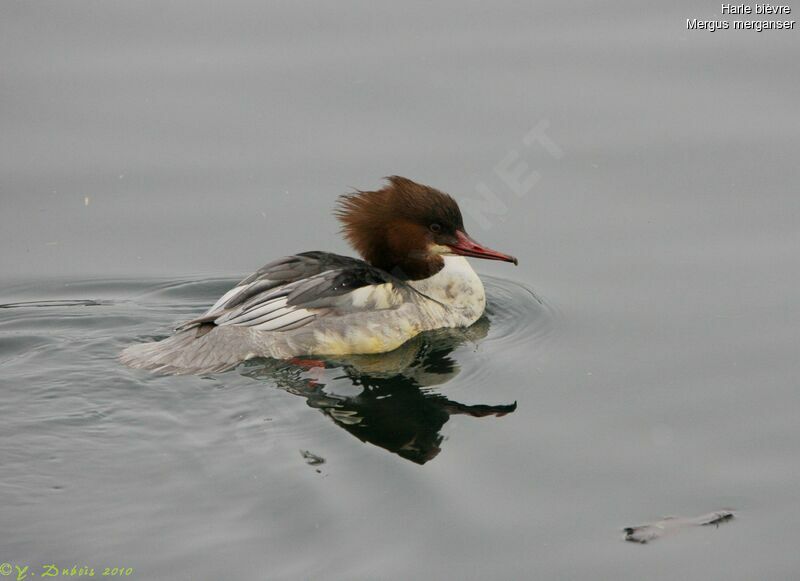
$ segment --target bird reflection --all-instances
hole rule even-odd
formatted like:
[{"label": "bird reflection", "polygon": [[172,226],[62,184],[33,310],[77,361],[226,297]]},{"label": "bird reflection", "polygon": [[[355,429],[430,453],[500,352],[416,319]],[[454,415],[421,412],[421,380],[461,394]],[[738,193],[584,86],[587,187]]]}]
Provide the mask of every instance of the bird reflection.
[{"label": "bird reflection", "polygon": [[[286,391],[305,398],[309,406],[317,409],[360,440],[380,447],[418,464],[423,464],[435,458],[441,450],[443,438],[440,431],[452,414],[463,414],[475,417],[502,416],[516,410],[516,402],[505,405],[468,405],[454,401],[430,388],[448,382],[458,375],[461,368],[451,354],[460,345],[482,339],[487,335],[490,323],[485,317],[466,329],[444,329],[422,334],[392,352],[379,355],[364,355],[318,361],[307,359],[289,363],[263,360],[255,366],[250,366],[243,371],[248,376],[268,379]],[[347,394],[336,393],[344,387]],[[330,382],[330,388],[326,390],[326,381]]]}]

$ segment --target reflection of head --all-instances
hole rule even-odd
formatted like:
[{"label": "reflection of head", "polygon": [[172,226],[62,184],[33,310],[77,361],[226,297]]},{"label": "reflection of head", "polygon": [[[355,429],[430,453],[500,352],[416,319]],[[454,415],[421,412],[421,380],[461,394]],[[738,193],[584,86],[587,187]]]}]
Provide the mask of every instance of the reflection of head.
[{"label": "reflection of head", "polygon": [[[452,414],[466,414],[475,416],[502,415],[514,411],[516,404],[500,406],[476,405],[471,406],[452,401],[426,387],[445,384],[459,373],[459,365],[452,355],[453,350],[464,342],[481,339],[488,333],[489,321],[484,318],[468,329],[448,329],[422,334],[393,352],[381,355],[355,356],[325,362],[327,367],[345,372],[329,379],[331,387],[326,391],[326,385],[308,377],[302,367],[274,362],[250,368],[247,374],[256,377],[266,377],[288,392],[304,397],[310,407],[319,409],[337,424],[361,440],[380,447],[422,465],[439,454],[443,437],[439,432]],[[361,388],[357,395],[340,395],[335,392],[338,383]]]}]

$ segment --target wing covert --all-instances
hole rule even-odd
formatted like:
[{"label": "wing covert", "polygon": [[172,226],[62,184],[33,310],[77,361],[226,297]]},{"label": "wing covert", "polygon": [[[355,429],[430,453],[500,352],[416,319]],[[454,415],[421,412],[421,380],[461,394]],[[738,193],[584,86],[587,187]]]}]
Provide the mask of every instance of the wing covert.
[{"label": "wing covert", "polygon": [[388,308],[400,304],[408,295],[410,287],[386,272],[360,260],[330,253],[315,251],[286,257],[267,264],[228,291],[201,317],[185,323],[178,329],[185,329],[202,324],[246,326],[264,331],[287,331],[307,325],[318,318],[333,314],[344,314],[367,308]]}]

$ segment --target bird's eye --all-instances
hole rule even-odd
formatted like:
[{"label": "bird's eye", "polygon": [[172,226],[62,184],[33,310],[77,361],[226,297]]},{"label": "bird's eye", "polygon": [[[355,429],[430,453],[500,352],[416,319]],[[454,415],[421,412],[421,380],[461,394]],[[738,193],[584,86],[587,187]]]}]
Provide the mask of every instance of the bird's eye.
[{"label": "bird's eye", "polygon": [[440,224],[436,223],[432,223],[429,227],[431,231],[435,233],[439,233],[442,231],[442,227]]}]

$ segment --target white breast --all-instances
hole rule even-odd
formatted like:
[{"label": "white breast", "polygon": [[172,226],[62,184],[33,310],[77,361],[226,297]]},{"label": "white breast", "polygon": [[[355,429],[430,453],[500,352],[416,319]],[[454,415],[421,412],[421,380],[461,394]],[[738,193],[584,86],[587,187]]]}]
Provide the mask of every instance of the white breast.
[{"label": "white breast", "polygon": [[444,256],[445,267],[430,278],[417,281],[412,281],[408,283],[422,294],[445,306],[444,310],[438,308],[441,326],[464,326],[472,324],[483,314],[485,307],[485,292],[481,280],[464,257],[458,256]]}]

